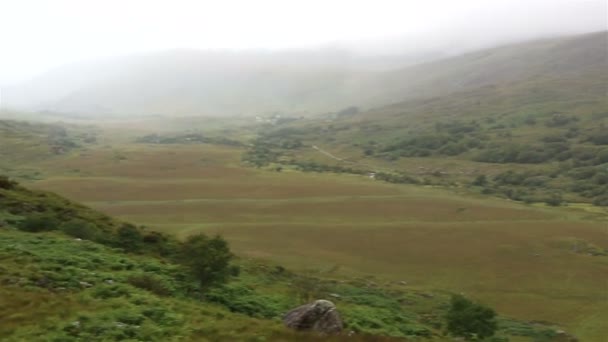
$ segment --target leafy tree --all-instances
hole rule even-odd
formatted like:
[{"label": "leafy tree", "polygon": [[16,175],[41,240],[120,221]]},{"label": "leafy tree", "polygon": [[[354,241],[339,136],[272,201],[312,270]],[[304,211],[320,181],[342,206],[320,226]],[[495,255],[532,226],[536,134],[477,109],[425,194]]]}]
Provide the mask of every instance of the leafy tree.
[{"label": "leafy tree", "polygon": [[480,304],[475,303],[461,295],[454,295],[451,300],[451,306],[446,316],[447,322],[447,329],[449,333],[455,336],[463,337],[467,340],[483,339],[494,335],[497,328],[497,323],[495,319],[496,314],[494,310]]},{"label": "leafy tree", "polygon": [[136,227],[131,224],[124,224],[118,229],[117,236],[116,245],[122,248],[127,251],[132,252],[138,252],[142,249],[143,238],[141,233]]},{"label": "leafy tree", "polygon": [[143,242],[145,246],[146,250],[151,252],[156,253],[161,256],[175,256],[178,250],[179,245],[177,240],[167,235],[157,232],[152,231],[146,233],[142,238]]},{"label": "leafy tree", "polygon": [[191,273],[198,281],[202,291],[214,285],[226,282],[231,273],[230,264],[233,255],[229,249],[228,243],[220,236],[210,238],[203,234],[200,234],[189,237],[182,247],[181,254],[181,262],[190,269]]}]

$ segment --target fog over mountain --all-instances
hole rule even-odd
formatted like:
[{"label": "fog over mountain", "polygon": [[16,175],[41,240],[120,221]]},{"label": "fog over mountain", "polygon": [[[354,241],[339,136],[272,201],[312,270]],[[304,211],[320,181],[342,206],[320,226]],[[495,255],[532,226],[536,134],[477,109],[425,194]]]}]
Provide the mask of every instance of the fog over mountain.
[{"label": "fog over mountain", "polygon": [[[16,33],[6,37],[0,67],[3,107],[30,110],[45,110],[91,115],[187,115],[258,114],[277,111],[303,114],[337,110],[352,105],[366,107],[400,100],[416,89],[410,85],[418,79],[400,77],[402,69],[509,44],[577,35],[606,30],[606,2],[593,0],[577,1],[504,1],[480,2],[472,0],[460,2],[431,1],[428,5],[387,0],[379,3],[318,2],[290,7],[275,1],[262,1],[256,7],[236,0],[227,5],[187,2],[181,7],[167,7],[161,3],[131,2],[116,13],[115,6],[93,5],[89,8],[73,1],[65,0],[51,6],[35,3],[41,10],[32,14],[32,19],[47,23],[48,32],[32,31],[22,22],[12,19],[28,12],[27,1],[9,6],[0,15],[0,31]],[[380,95],[375,91],[385,82],[392,82]],[[213,15],[227,15],[232,20],[218,21]],[[129,21],[138,13],[136,26]],[[238,20],[238,30],[232,28]]]}]

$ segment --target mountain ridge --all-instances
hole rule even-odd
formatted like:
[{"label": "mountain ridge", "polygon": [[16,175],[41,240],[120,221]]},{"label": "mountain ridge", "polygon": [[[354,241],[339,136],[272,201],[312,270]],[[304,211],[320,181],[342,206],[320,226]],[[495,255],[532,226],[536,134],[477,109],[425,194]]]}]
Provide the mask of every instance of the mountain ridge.
[{"label": "mountain ridge", "polygon": [[504,83],[548,74],[565,75],[595,68],[606,67],[606,31],[587,34],[530,41],[466,53],[461,55],[383,71],[367,69],[351,55],[338,52],[315,52],[250,53],[243,56],[228,52],[202,53],[189,50],[175,50],[129,58],[117,58],[89,65],[68,66],[51,72],[21,86],[5,89],[4,102],[9,105],[81,114],[122,115],[131,114],[146,115],[155,114],[170,115],[181,114],[196,115],[205,114],[254,115],[276,112],[296,114],[316,114],[352,106],[370,108],[419,97],[440,96],[456,91],[487,85]]}]

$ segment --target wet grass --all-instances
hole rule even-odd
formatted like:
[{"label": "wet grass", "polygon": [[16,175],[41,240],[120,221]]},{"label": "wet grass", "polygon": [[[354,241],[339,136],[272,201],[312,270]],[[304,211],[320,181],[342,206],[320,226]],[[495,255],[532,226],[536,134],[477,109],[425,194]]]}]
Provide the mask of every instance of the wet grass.
[{"label": "wet grass", "polygon": [[[264,259],[298,270],[336,270],[337,277],[370,274],[386,280],[405,280],[413,288],[457,291],[482,300],[508,315],[527,320],[544,320],[565,325],[571,332],[585,340],[594,341],[608,333],[597,318],[608,315],[605,275],[608,271],[608,258],[578,253],[556,242],[563,238],[576,238],[607,249],[605,212],[590,212],[578,207],[553,209],[464,194],[457,189],[450,190],[376,182],[360,175],[306,174],[292,171],[276,172],[247,168],[240,165],[240,148],[205,145],[173,146],[121,145],[111,149],[92,150],[86,155],[74,155],[61,161],[51,160],[43,166],[54,175],[30,185],[54,191],[87,204],[106,213],[183,237],[200,231],[224,234],[239,255]],[[125,157],[117,161],[115,150]],[[72,169],[80,170],[77,175],[69,174]]]}]

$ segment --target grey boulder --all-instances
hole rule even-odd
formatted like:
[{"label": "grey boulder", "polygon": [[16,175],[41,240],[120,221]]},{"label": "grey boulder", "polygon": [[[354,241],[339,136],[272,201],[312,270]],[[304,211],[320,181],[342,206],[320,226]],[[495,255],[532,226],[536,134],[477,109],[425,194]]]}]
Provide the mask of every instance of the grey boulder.
[{"label": "grey boulder", "polygon": [[341,332],[343,328],[343,322],[333,303],[326,300],[317,300],[312,303],[306,304],[298,307],[290,311],[283,316],[283,321],[286,326],[293,329],[301,331],[314,331],[327,334],[333,334]]}]

